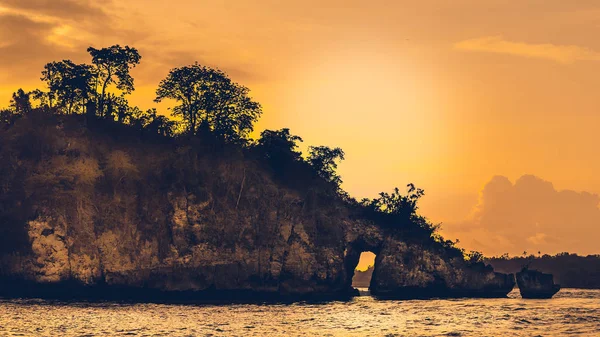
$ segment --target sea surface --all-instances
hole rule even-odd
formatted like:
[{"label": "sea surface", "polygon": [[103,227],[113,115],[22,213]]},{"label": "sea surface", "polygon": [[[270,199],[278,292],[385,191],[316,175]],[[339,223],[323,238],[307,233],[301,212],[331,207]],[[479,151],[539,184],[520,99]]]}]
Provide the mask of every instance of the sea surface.
[{"label": "sea surface", "polygon": [[379,301],[369,296],[358,297],[349,302],[331,302],[323,304],[298,303],[290,305],[169,305],[160,304],[76,303],[53,302],[40,300],[0,300],[0,336],[503,336],[600,336],[600,290],[562,289],[552,300],[523,300],[515,290],[506,299],[467,299],[445,300]]}]

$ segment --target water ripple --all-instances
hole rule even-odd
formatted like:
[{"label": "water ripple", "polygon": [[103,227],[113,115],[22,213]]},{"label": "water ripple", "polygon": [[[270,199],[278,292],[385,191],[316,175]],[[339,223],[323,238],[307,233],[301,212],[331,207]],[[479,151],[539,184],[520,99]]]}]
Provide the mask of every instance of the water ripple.
[{"label": "water ripple", "polygon": [[37,300],[0,300],[0,336],[187,336],[366,336],[548,336],[574,335],[579,336],[599,336],[600,326],[600,290],[563,289],[553,300],[523,300],[514,291],[507,299],[471,299],[419,301],[379,301],[367,296],[357,298],[350,302],[335,302],[320,304],[297,303],[292,305],[182,305],[95,303],[71,303]]}]

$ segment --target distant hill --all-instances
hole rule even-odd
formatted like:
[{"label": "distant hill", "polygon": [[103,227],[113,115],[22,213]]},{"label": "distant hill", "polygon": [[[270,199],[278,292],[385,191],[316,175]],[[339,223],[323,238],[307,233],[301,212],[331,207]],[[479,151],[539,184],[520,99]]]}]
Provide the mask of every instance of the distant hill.
[{"label": "distant hill", "polygon": [[374,268],[374,266],[369,266],[367,270],[364,271],[356,270],[352,281],[352,286],[356,288],[367,288],[369,287]]},{"label": "distant hill", "polygon": [[553,274],[555,282],[566,288],[600,289],[600,255],[596,255],[580,256],[576,254],[562,253],[553,256],[545,255],[538,257],[533,256],[525,257],[514,257],[510,258],[504,257],[497,257],[486,259],[486,262],[492,265],[496,271],[507,273],[516,273],[524,266],[528,264],[531,269],[535,269],[540,271]]}]

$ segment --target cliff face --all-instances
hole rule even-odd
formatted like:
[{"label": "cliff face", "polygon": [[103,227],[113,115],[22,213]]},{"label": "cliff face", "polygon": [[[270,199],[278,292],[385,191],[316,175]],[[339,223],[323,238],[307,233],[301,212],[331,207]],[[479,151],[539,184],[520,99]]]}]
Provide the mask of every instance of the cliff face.
[{"label": "cliff face", "polygon": [[141,138],[122,126],[103,125],[84,128],[80,119],[62,120],[25,120],[0,134],[3,146],[0,153],[3,195],[1,199],[0,224],[4,240],[0,263],[0,275],[4,281],[3,294],[9,294],[22,281],[35,287],[67,283],[85,287],[132,289],[167,292],[197,292],[199,297],[234,292],[279,296],[347,296],[351,294],[351,280],[361,252],[372,251],[378,254],[371,287],[374,294],[383,297],[479,296],[504,296],[515,285],[512,276],[498,274],[489,269],[470,266],[461,258],[451,256],[435,244],[405,239],[398,233],[384,229],[370,219],[361,218],[341,202],[330,196],[313,179],[294,185],[298,177],[289,172],[278,178],[259,161],[237,149],[208,147],[198,139],[180,142]]},{"label": "cliff face", "polygon": [[[173,211],[168,222],[171,226],[172,236],[169,252],[162,258],[157,250],[157,237],[142,238],[139,234],[116,230],[105,231],[98,234],[82,248],[64,233],[69,225],[49,216],[41,216],[28,223],[28,235],[31,243],[32,253],[15,272],[37,282],[57,282],[72,279],[90,285],[105,283],[109,285],[133,287],[146,287],[165,291],[238,290],[248,290],[286,295],[325,294],[342,293],[347,290],[343,241],[327,246],[317,245],[307,233],[303,225],[304,220],[294,215],[292,209],[287,215],[279,208],[291,205],[295,199],[284,197],[275,199],[265,218],[259,220],[250,215],[243,220],[229,223],[209,222],[206,216],[210,211],[208,203],[195,201],[195,195],[177,196],[171,193],[170,198]],[[257,226],[277,227],[266,243],[258,243],[255,232]],[[235,232],[235,236],[227,243],[217,239],[219,228]],[[123,242],[133,242],[138,247],[126,247]],[[235,225],[235,229],[223,227]]]},{"label": "cliff face", "polygon": [[442,297],[504,297],[513,289],[515,282],[512,274],[503,274],[494,272],[492,268],[481,264],[470,265],[461,258],[448,256],[438,249],[414,242],[405,242],[400,238],[389,238],[385,242],[375,262],[376,266],[373,278],[371,282],[371,293],[381,298],[419,298]]}]

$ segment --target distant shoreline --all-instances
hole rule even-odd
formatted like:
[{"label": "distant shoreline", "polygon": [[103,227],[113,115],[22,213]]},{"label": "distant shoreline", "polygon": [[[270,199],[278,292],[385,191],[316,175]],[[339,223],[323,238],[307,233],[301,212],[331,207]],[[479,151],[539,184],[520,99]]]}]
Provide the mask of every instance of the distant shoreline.
[{"label": "distant shoreline", "polygon": [[549,255],[538,256],[500,257],[487,258],[484,262],[493,266],[494,270],[505,273],[515,273],[521,270],[523,266],[528,265],[531,269],[535,269],[545,273],[549,273],[553,275],[556,283],[560,284],[562,288],[585,289],[600,289],[600,255],[596,255],[580,256],[576,254],[562,253],[553,256]]}]

